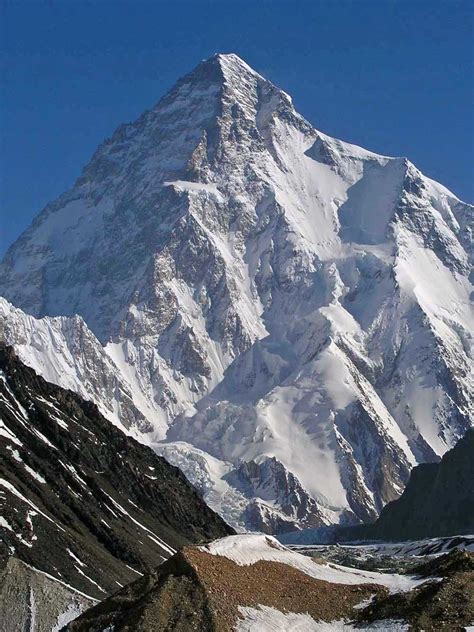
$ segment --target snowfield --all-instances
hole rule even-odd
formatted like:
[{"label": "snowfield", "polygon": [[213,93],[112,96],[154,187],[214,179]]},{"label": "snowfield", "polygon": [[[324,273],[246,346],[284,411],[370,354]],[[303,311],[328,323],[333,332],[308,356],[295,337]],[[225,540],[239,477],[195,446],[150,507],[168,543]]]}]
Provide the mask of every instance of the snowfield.
[{"label": "snowfield", "polygon": [[291,630],[297,632],[346,632],[360,630],[377,630],[387,632],[405,632],[409,631],[409,626],[401,621],[389,620],[384,620],[365,626],[354,627],[351,623],[342,620],[330,622],[316,622],[307,614],[283,613],[271,607],[260,605],[258,608],[243,607],[239,609],[243,617],[236,626],[236,632],[287,632]]}]

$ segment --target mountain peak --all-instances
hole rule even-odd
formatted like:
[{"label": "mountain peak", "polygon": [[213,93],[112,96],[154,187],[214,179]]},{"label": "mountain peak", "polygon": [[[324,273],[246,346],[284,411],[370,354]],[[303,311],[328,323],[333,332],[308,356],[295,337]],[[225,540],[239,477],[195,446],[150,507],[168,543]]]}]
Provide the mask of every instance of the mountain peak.
[{"label": "mountain peak", "polygon": [[[96,339],[94,356],[102,362],[91,362],[91,337],[67,332],[63,366],[69,366],[70,347],[82,355],[94,396],[105,402],[112,391],[118,417],[126,428],[136,420],[143,430],[148,420],[161,447],[196,480],[209,481],[210,498],[225,486],[233,496],[232,520],[243,528],[263,522],[268,530],[375,517],[382,505],[398,495],[414,463],[443,453],[467,430],[472,393],[468,344],[473,323],[469,311],[469,261],[472,209],[398,159],[385,158],[321,134],[296,112],[286,94],[232,53],[214,55],[185,76],[149,111],[119,130],[99,147],[73,188],[46,209],[7,254],[0,270],[0,294],[35,316],[80,314]],[[56,349],[55,322],[51,323],[52,349]],[[182,454],[193,450],[193,460]]]},{"label": "mountain peak", "polygon": [[189,73],[179,80],[170,94],[175,94],[175,89],[188,88],[191,84],[195,89],[198,85],[201,93],[204,86],[208,89],[213,85],[222,88],[227,88],[227,92],[231,91],[239,100],[248,98],[249,94],[255,93],[257,86],[266,86],[268,91],[276,91],[283,93],[267,79],[261,75],[235,53],[217,53],[202,61]]},{"label": "mountain peak", "polygon": [[249,72],[256,76],[261,77],[259,74],[240,57],[234,53],[217,53],[213,58],[218,62],[224,72],[231,70],[235,71],[240,70],[245,72]]},{"label": "mountain peak", "polygon": [[218,65],[224,73],[229,70],[239,70],[252,73],[253,75],[261,77],[258,73],[239,56],[235,53],[216,53],[210,57],[200,62],[197,67],[204,66],[213,66]]}]

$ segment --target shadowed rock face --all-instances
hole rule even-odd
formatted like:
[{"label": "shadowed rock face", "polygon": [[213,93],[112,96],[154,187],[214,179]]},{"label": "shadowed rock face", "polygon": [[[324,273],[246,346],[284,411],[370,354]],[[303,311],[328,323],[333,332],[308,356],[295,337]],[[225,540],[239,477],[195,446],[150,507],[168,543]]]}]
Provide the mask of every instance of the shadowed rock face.
[{"label": "shadowed rock face", "polygon": [[474,533],[474,429],[470,429],[454,448],[446,453],[439,463],[422,464],[413,469],[407,485],[401,497],[384,507],[378,520],[368,529],[373,536],[382,539],[413,539],[425,537],[470,534]]},{"label": "shadowed rock face", "polygon": [[186,544],[206,541],[231,533],[232,529],[207,506],[182,473],[148,448],[116,428],[101,415],[95,405],[70,392],[48,383],[19,361],[12,349],[1,345],[0,350],[0,454],[1,558],[3,567],[12,556],[95,599],[102,599],[142,573],[169,558],[176,548]]}]

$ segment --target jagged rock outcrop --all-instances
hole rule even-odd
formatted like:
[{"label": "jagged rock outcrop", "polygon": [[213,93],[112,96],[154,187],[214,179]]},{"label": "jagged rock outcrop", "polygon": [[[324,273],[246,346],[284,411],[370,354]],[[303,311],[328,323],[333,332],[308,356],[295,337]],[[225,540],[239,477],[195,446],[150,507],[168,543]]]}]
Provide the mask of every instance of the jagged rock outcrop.
[{"label": "jagged rock outcrop", "polygon": [[290,531],[296,528],[308,528],[312,526],[321,524],[324,519],[319,510],[317,502],[304,490],[297,478],[282,465],[274,456],[265,459],[258,463],[254,461],[243,461],[234,469],[227,474],[223,478],[235,488],[240,490],[248,500],[245,512],[246,523],[251,525],[258,530],[270,534]]},{"label": "jagged rock outcrop", "polygon": [[412,470],[407,486],[399,499],[385,506],[375,524],[367,527],[372,537],[386,540],[470,534],[474,533],[474,448],[474,429],[470,429],[454,448],[447,452],[439,463],[428,463],[419,465]]},{"label": "jagged rock outcrop", "polygon": [[[313,128],[294,108],[289,96],[232,54],[215,56],[200,64],[139,120],[121,127],[99,147],[73,188],[45,208],[7,253],[0,269],[0,294],[32,316],[69,316],[87,338],[81,317],[97,341],[74,345],[78,369],[71,388],[86,382],[90,398],[125,425],[146,432],[158,451],[174,457],[190,478],[202,485],[207,499],[237,526],[266,526],[270,531],[283,528],[285,492],[272,484],[274,499],[249,498],[224,478],[243,462],[259,464],[274,457],[287,472],[280,480],[296,479],[304,492],[290,522],[303,526],[318,516],[321,524],[373,520],[384,505],[400,495],[414,464],[438,460],[472,425],[472,310],[470,306],[473,208],[422,174],[405,158],[388,158],[329,137]],[[32,364],[42,372],[41,352],[35,352]]]},{"label": "jagged rock outcrop", "polygon": [[[231,528],[207,506],[179,469],[170,465],[150,448],[139,443],[116,428],[101,415],[96,406],[73,393],[48,383],[18,359],[11,348],[0,345],[0,557],[2,573],[2,620],[23,620],[25,616],[36,617],[43,627],[52,616],[62,614],[52,609],[44,612],[55,582],[81,603],[102,599],[133,579],[170,557],[178,547],[191,543],[204,542],[232,532]],[[25,605],[11,599],[11,586],[31,585],[30,614]],[[15,565],[11,559],[22,561],[27,566]],[[42,588],[41,577],[48,580]]]}]

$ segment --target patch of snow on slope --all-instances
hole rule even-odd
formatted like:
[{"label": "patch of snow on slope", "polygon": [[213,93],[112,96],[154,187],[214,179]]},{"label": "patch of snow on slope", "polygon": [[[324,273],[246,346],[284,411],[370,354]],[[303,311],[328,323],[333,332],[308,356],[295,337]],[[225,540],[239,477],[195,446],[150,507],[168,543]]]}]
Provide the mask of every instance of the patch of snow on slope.
[{"label": "patch of snow on slope", "polygon": [[52,632],[59,632],[64,629],[67,624],[77,618],[84,611],[84,607],[76,601],[73,600],[68,606],[66,610],[58,616],[57,620],[51,631]]},{"label": "patch of snow on slope", "polygon": [[222,538],[199,548],[204,552],[225,557],[242,566],[250,565],[262,560],[278,562],[289,565],[314,578],[332,583],[358,585],[356,584],[374,583],[387,587],[391,593],[406,592],[428,580],[394,574],[386,574],[349,568],[334,564],[318,564],[308,557],[289,550],[271,536],[245,534]]},{"label": "patch of snow on slope", "polygon": [[328,622],[316,621],[307,614],[282,612],[274,608],[258,604],[257,608],[240,606],[239,611],[243,618],[238,621],[235,627],[235,632],[290,632],[345,632],[377,630],[381,632],[405,632],[409,631],[409,625],[401,621],[391,620],[384,620],[365,626],[355,626],[343,620]]},{"label": "patch of snow on slope", "polygon": [[319,632],[323,630],[334,630],[345,629],[337,627],[333,628],[331,624],[326,623],[320,624],[307,614],[287,613],[283,613],[274,608],[262,605],[260,605],[256,608],[239,606],[239,611],[243,618],[239,620],[234,629],[237,632],[287,632],[290,630],[297,632]]}]

